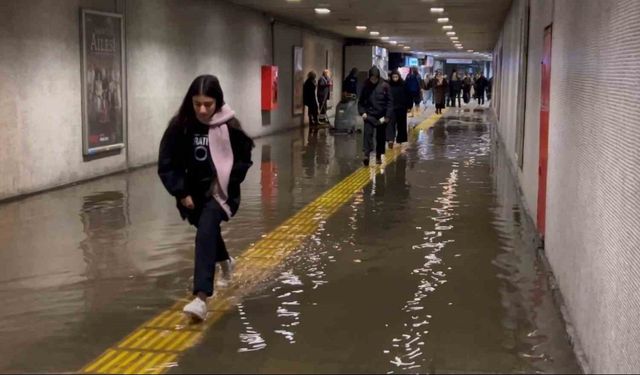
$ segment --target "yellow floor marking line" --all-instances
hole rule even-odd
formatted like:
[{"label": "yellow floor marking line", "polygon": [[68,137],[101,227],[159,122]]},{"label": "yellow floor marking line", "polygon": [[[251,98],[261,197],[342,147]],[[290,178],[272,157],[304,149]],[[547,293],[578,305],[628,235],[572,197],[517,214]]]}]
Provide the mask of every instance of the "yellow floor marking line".
[{"label": "yellow floor marking line", "polygon": [[[373,169],[376,173],[381,173],[382,169],[378,167],[362,168],[354,172],[288,219],[278,227],[253,244],[237,258],[233,282],[227,288],[219,289],[208,305],[209,314],[205,322],[200,324],[191,324],[181,311],[182,307],[192,299],[187,296],[141,325],[118,343],[106,351],[78,372],[84,373],[121,374],[135,373],[154,374],[166,373],[171,367],[177,366],[177,358],[201,339],[206,331],[241,299],[267,278],[287,256],[297,249],[334,213],[351,200],[354,194],[370,183]],[[441,115],[432,115],[414,128],[414,134],[432,126],[440,119]],[[398,146],[385,153],[385,164],[391,164],[403,150]]]}]

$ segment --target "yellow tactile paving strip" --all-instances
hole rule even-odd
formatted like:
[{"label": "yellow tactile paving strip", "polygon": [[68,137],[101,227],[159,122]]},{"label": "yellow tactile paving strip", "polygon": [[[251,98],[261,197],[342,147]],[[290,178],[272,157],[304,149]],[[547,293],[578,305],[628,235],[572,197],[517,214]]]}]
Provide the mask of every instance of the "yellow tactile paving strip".
[{"label": "yellow tactile paving strip", "polygon": [[[209,314],[205,322],[200,324],[190,324],[187,318],[182,314],[181,309],[192,297],[187,296],[156,316],[144,323],[121,341],[107,350],[78,372],[84,373],[117,374],[161,374],[176,366],[178,357],[201,339],[205,331],[235,305],[234,301],[249,293],[259,282],[265,280],[286,257],[300,246],[325,221],[342,206],[352,199],[353,195],[371,181],[371,169],[380,174],[381,169],[372,167],[359,169],[326,192],[247,249],[237,260],[233,283],[226,288],[218,290],[209,303]],[[433,115],[414,128],[415,132],[427,129],[435,124],[441,116]],[[392,163],[401,151],[399,147],[385,153],[385,164]]]}]

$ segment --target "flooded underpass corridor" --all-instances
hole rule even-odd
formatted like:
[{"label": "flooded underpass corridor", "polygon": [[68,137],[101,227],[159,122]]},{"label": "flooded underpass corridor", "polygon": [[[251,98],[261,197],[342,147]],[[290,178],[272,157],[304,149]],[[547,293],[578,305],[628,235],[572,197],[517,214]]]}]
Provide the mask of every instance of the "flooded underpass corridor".
[{"label": "flooded underpass corridor", "polygon": [[[256,140],[252,168],[243,186],[243,200],[238,215],[223,227],[227,248],[239,261],[234,283],[225,288],[218,286],[206,324],[191,326],[178,313],[191,287],[194,229],[179,219],[173,200],[165,193],[153,166],[0,205],[0,261],[4,268],[0,278],[0,372],[93,372],[246,373],[368,373],[519,372],[580,373],[559,309],[554,303],[546,269],[538,258],[533,230],[525,217],[508,164],[495,138],[487,111],[450,111],[441,118],[427,118],[408,146],[388,152],[383,167],[361,168],[361,135],[330,135],[325,129],[312,136],[300,130]],[[281,230],[296,237],[277,237]]]}]

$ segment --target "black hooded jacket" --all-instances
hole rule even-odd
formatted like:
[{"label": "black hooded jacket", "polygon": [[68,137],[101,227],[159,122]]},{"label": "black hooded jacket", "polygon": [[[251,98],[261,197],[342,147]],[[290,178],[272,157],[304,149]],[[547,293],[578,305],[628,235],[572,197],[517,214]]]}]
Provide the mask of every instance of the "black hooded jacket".
[{"label": "black hooded jacket", "polygon": [[[383,117],[390,119],[392,118],[394,106],[390,87],[388,83],[380,78],[375,86],[368,78],[366,82],[358,102],[358,108],[360,115],[367,114],[368,117],[372,117],[376,119]],[[378,67],[372,67],[369,71],[369,77],[375,76],[380,77],[380,73]]]},{"label": "black hooded jacket", "polygon": [[[199,212],[207,198],[207,193],[213,180],[216,176],[215,167],[212,162],[204,163],[197,159],[194,147],[194,135],[208,130],[208,126],[197,123],[182,125],[173,119],[165,131],[160,144],[158,163],[158,174],[167,191],[176,198],[178,209],[183,219],[188,218],[191,223],[195,225],[199,216]],[[227,190],[228,196],[227,204],[231,210],[232,217],[237,212],[240,202],[240,185],[244,180],[249,169],[253,163],[251,159],[251,151],[254,146],[253,142],[241,129],[238,121],[234,118],[227,122],[231,146],[234,159]],[[189,210],[180,203],[181,199],[191,195],[196,207],[194,210]]]},{"label": "black hooded jacket", "polygon": [[393,101],[393,106],[394,110],[406,110],[410,109],[413,105],[412,97],[410,92],[409,92],[405,81],[401,78],[396,82],[390,79],[389,83],[391,90]]}]

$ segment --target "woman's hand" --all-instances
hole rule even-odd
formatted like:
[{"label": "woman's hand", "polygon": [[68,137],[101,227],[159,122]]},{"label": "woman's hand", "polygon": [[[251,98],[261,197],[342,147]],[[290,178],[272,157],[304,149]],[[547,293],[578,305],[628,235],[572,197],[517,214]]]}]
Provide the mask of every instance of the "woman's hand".
[{"label": "woman's hand", "polygon": [[185,207],[189,209],[193,209],[195,207],[191,196],[188,196],[180,200],[181,204]]}]

